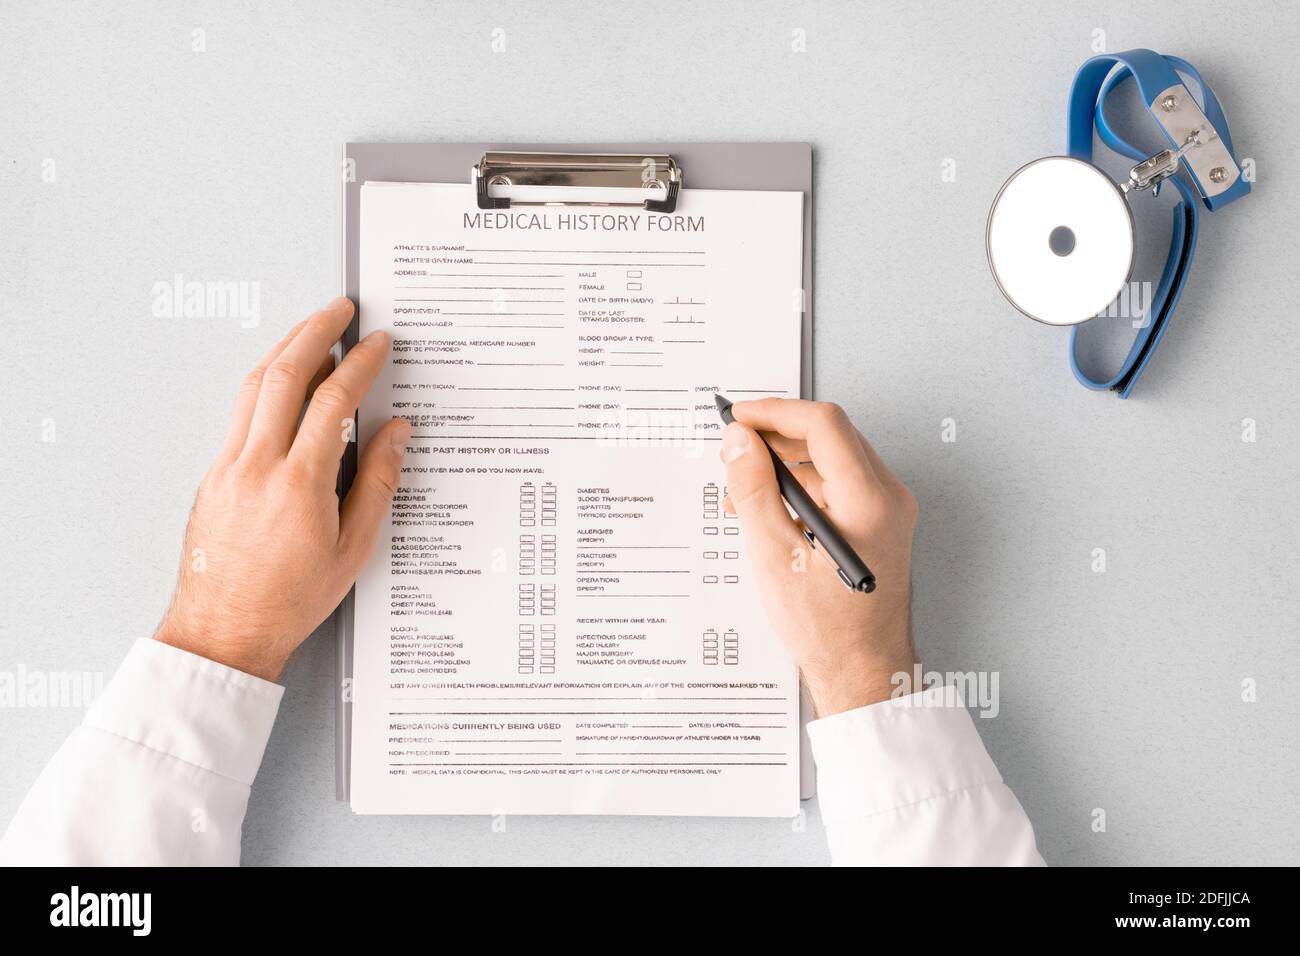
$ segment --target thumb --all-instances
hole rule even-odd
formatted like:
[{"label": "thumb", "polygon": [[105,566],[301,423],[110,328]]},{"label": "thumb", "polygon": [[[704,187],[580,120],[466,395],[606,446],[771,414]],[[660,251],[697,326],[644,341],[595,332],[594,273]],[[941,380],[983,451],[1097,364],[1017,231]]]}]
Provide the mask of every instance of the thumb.
[{"label": "thumb", "polygon": [[344,503],[340,519],[340,547],[347,559],[356,563],[357,572],[370,555],[379,528],[388,512],[392,499],[400,484],[402,463],[411,431],[410,422],[397,417],[379,429],[371,438],[361,456],[356,477]]},{"label": "thumb", "polygon": [[780,494],[769,449],[754,430],[738,422],[733,422],[724,429],[720,457],[726,466],[728,500],[740,518],[751,555],[756,558],[787,560],[792,549],[799,546],[803,539]]}]

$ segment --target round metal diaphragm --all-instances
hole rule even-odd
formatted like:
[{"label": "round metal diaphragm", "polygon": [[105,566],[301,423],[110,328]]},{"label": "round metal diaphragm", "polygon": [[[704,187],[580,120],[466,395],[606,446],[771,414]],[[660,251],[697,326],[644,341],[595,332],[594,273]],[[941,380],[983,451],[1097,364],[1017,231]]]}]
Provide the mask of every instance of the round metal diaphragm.
[{"label": "round metal diaphragm", "polygon": [[1061,326],[1079,324],[1097,315],[1114,301],[1131,274],[1135,249],[1133,218],[1122,192],[1106,174],[1092,164],[1068,157],[1046,157],[1023,166],[1001,187],[990,212],[986,235],[987,252],[992,272],[1003,294],[1021,312],[1039,322]]}]

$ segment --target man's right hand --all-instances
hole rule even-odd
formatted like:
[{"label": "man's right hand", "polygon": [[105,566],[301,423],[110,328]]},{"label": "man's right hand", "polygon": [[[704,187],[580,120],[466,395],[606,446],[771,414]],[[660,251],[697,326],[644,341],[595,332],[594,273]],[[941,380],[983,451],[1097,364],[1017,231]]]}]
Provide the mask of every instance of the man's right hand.
[{"label": "man's right hand", "polygon": [[[890,471],[838,405],[819,402],[767,399],[736,403],[732,408],[736,421],[725,428],[720,456],[727,467],[727,507],[739,515],[767,616],[798,663],[821,717],[888,699],[894,691],[893,674],[911,672],[916,659],[910,636],[910,558],[918,505],[909,489]],[[773,465],[759,437],[760,432],[875,574],[878,588],[869,595],[848,590],[839,580],[828,557],[811,549],[779,493]]]}]

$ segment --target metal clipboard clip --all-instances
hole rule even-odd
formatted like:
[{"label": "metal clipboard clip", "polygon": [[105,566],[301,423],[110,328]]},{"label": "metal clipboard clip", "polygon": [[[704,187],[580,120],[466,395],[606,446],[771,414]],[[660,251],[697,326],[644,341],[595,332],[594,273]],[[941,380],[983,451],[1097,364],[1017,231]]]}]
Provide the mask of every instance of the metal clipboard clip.
[{"label": "metal clipboard clip", "polygon": [[[670,213],[674,211],[683,180],[683,171],[670,155],[557,153],[488,151],[484,153],[478,164],[472,168],[471,176],[480,209],[507,209],[513,205],[526,206],[578,205],[620,207],[640,207],[654,212]],[[595,201],[580,199],[526,200],[490,195],[490,188],[495,187],[530,187],[553,186],[601,189],[631,189],[650,193],[646,199],[626,201]]]}]

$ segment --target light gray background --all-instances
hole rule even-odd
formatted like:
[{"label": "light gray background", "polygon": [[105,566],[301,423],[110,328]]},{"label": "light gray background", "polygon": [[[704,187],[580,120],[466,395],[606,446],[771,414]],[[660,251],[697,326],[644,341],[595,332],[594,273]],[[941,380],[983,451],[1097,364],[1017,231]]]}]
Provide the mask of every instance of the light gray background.
[{"label": "light gray background", "polygon": [[[675,3],[604,5],[581,3],[5,3],[0,21],[0,312],[3,318],[0,669],[112,671],[132,639],[150,634],[168,599],[192,491],[218,445],[238,378],[284,329],[339,289],[337,152],[344,141],[810,140],[816,149],[816,376],[818,396],[842,403],[921,499],[914,624],[923,659],[931,669],[999,671],[1001,714],[978,724],[993,757],[1035,823],[1042,852],[1051,864],[1296,863],[1297,716],[1297,348],[1292,231],[1300,213],[1290,169],[1300,138],[1288,105],[1300,83],[1296,6],[1283,3]],[[1099,29],[1109,51],[1144,45],[1191,59],[1215,87],[1232,121],[1239,155],[1256,159],[1259,179],[1252,197],[1204,220],[1196,269],[1174,324],[1130,402],[1083,390],[1069,376],[1065,333],[1023,320],[1000,298],[984,264],[983,231],[988,205],[1005,176],[1028,159],[1064,149],[1064,96]],[[245,863],[823,863],[828,857],[814,805],[803,833],[778,820],[515,818],[501,835],[483,818],[359,818],[333,799],[333,658],[323,632],[297,656],[244,828]],[[74,710],[0,710],[0,818],[8,819],[40,768],[81,715]],[[180,273],[189,279],[261,282],[262,323],[152,318],[152,285]],[[1258,702],[1241,701],[1242,679],[1257,681]],[[1106,549],[1106,573],[1091,570],[1093,548]],[[1107,832],[1091,831],[1094,807],[1106,810]],[[1258,442],[1241,441],[1245,418],[1257,421]],[[192,30],[206,30],[206,53],[192,52]],[[956,420],[957,442],[940,441],[946,418]],[[791,51],[794,30],[806,30],[807,52]],[[56,442],[40,441],[45,420],[55,421]],[[505,30],[505,51],[491,51],[494,29]]]}]

